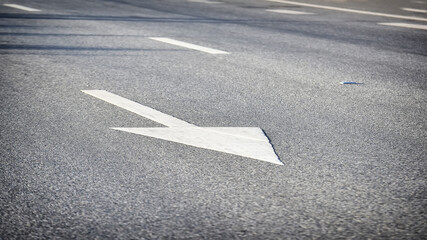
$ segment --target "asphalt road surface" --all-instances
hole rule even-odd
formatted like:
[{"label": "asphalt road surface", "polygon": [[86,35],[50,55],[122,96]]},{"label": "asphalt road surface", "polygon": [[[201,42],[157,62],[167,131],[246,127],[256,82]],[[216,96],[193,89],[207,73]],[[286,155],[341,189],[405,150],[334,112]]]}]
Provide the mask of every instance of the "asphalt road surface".
[{"label": "asphalt road surface", "polygon": [[0,239],[351,239],[427,239],[427,123],[427,2],[423,0],[295,0],[291,1],[241,0],[73,0],[0,0]]}]

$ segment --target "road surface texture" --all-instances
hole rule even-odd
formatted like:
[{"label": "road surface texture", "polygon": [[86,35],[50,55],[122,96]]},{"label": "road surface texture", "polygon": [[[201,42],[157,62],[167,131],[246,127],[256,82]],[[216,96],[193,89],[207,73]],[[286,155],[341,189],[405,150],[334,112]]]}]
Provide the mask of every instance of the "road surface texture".
[{"label": "road surface texture", "polygon": [[[0,239],[427,239],[427,111],[427,1],[423,0],[273,0],[91,0],[0,0]],[[272,150],[272,163],[256,157],[229,153],[242,148],[231,146],[231,138]],[[176,127],[131,111],[120,104],[131,101],[135,105],[174,119],[186,126]],[[116,104],[88,93],[103,93],[124,100]],[[220,139],[207,138],[208,146],[200,147],[206,129]],[[241,134],[242,128],[259,135]],[[140,128],[140,134],[131,133],[130,128]],[[207,149],[210,145],[219,145],[218,149]],[[193,145],[184,143],[186,137]]]}]

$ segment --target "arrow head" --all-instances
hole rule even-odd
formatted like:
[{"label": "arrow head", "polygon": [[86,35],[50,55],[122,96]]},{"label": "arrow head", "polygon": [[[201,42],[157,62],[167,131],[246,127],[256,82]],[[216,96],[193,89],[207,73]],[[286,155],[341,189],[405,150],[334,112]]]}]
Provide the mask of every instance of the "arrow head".
[{"label": "arrow head", "polygon": [[185,127],[174,127],[172,128],[112,128],[112,129],[151,137],[179,143],[196,147],[218,151],[255,159],[264,161],[280,165],[283,165],[275,153],[268,139],[260,128],[226,128]]}]

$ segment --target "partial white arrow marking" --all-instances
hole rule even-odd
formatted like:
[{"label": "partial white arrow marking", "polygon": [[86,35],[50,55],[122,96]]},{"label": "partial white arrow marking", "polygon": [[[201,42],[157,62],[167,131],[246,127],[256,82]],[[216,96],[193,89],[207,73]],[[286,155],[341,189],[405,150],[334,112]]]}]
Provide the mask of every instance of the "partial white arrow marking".
[{"label": "partial white arrow marking", "polygon": [[[133,133],[179,143],[196,147],[218,151],[269,162],[278,164],[282,164],[278,159],[271,146],[267,138],[260,128],[224,128],[218,129],[212,128],[190,127],[181,127],[177,128],[111,128],[113,129]],[[254,136],[256,138],[250,138]]]},{"label": "partial white arrow marking", "polygon": [[144,106],[140,104],[104,90],[81,90],[85,93],[127,110],[149,119],[169,127],[192,127],[196,126],[184,121],[158,111],[152,108]]},{"label": "partial white arrow marking", "polygon": [[189,123],[127,99],[104,90],[81,90],[85,93],[127,110],[167,126],[169,128],[112,128],[112,129],[151,137],[179,143],[196,147],[218,151],[255,159],[280,165],[284,165],[278,158],[268,139],[260,128],[254,127],[198,127]]}]

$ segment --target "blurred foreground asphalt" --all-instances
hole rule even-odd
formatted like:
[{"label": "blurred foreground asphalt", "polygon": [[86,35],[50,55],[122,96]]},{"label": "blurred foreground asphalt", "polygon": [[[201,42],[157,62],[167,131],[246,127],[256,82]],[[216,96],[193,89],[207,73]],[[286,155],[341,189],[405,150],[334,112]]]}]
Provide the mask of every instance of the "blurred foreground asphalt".
[{"label": "blurred foreground asphalt", "polygon": [[[0,206],[0,239],[351,239],[427,239],[426,153],[427,53],[427,14],[413,9],[427,10],[427,1],[379,0],[372,1],[296,0],[292,2],[253,0],[144,0],[97,0],[89,1],[31,0],[0,1]],[[158,123],[88,95],[80,90],[105,90],[201,127],[260,127],[264,132],[284,166],[276,164],[116,130],[111,127],[165,127]],[[167,38],[223,51],[229,54],[214,54],[153,40],[153,36]],[[30,11],[4,5],[12,3],[38,10]],[[375,14],[349,12],[342,9],[354,9]],[[356,82],[361,84],[341,84],[341,82]]]}]

